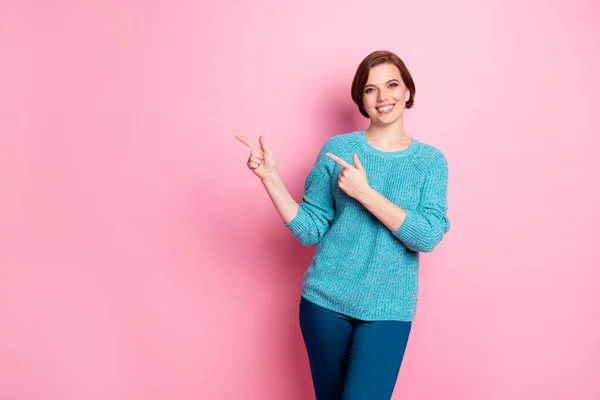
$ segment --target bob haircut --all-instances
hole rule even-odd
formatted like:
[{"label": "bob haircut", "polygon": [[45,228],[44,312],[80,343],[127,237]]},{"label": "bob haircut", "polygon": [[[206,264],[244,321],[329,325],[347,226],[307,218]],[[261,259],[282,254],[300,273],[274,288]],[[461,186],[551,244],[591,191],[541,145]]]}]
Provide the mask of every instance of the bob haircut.
[{"label": "bob haircut", "polygon": [[395,54],[389,51],[384,50],[380,50],[372,53],[365,57],[358,67],[352,82],[351,95],[353,100],[357,105],[361,114],[368,119],[370,117],[364,108],[363,103],[363,91],[368,79],[370,69],[380,64],[389,63],[395,65],[399,70],[402,79],[410,94],[409,100],[405,104],[405,109],[409,109],[414,105],[415,89],[415,85],[411,75],[403,61]]}]

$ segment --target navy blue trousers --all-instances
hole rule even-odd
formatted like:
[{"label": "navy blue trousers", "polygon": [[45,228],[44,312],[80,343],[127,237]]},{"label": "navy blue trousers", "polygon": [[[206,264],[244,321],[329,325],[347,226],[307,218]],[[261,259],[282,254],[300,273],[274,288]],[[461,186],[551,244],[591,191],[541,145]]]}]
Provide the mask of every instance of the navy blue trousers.
[{"label": "navy blue trousers", "polygon": [[317,400],[389,400],[392,395],[405,351],[412,323],[408,321],[363,321],[324,308],[301,297],[299,313],[300,326],[308,355],[315,393]]}]

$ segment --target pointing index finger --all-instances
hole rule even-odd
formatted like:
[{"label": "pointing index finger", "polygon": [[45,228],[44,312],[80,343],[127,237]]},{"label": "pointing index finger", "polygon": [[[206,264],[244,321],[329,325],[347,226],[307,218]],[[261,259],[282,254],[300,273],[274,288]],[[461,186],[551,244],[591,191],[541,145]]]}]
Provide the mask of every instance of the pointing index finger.
[{"label": "pointing index finger", "polygon": [[249,147],[254,150],[260,151],[261,149],[260,147],[248,139],[243,136],[236,135],[235,138],[239,141],[243,143]]},{"label": "pointing index finger", "polygon": [[344,167],[348,168],[352,166],[339,157],[331,153],[326,153],[327,158],[328,157],[343,167]]}]

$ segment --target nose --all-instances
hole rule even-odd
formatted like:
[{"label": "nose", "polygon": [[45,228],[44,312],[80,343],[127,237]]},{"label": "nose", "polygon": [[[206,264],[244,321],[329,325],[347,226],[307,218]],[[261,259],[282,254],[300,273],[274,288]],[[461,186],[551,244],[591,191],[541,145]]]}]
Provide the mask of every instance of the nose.
[{"label": "nose", "polygon": [[389,93],[387,88],[382,88],[384,89],[379,90],[378,98],[378,102],[383,102],[389,98]]}]

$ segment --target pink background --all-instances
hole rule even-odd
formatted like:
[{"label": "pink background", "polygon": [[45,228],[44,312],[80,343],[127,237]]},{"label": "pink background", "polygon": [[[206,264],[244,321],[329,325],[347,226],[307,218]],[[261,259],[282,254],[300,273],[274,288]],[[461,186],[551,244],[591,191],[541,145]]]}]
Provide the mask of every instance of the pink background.
[{"label": "pink background", "polygon": [[600,5],[590,0],[482,2],[475,0],[409,2],[309,0],[298,2],[266,1],[2,1],[0,9],[0,399],[310,399],[313,395],[307,360],[297,320],[301,278],[315,249],[302,247],[285,228],[259,181],[245,168],[248,151],[233,135],[266,136],[289,190],[300,201],[305,177],[326,138],[367,126],[350,100],[350,82],[360,60],[374,49],[397,51],[412,71],[417,87],[415,108],[406,112],[407,133],[444,151],[450,165],[449,214],[454,227],[436,250],[422,257],[420,304],[394,399],[495,400],[600,399],[600,233],[599,96],[600,90]]}]

